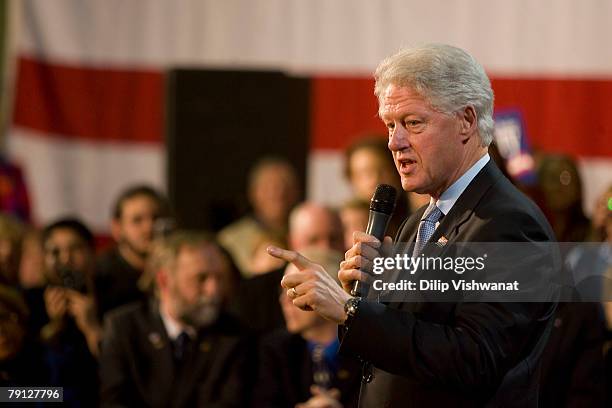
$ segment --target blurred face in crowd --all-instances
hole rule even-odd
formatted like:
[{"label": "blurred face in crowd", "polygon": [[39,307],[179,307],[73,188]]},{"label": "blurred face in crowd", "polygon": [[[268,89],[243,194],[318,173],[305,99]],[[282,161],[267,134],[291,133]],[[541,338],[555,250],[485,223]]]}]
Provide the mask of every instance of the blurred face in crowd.
[{"label": "blurred face in crowd", "polygon": [[160,290],[164,292],[161,300],[168,303],[169,313],[182,323],[196,327],[204,327],[213,323],[217,317],[222,300],[229,290],[230,272],[229,262],[216,246],[208,243],[197,247],[185,246],[179,251],[173,270],[165,272],[165,282],[160,282]]},{"label": "blurred face in crowd", "polygon": [[53,230],[44,244],[44,255],[45,269],[49,278],[52,282],[57,280],[58,277],[53,274],[59,268],[65,268],[85,274],[90,273],[93,262],[93,253],[85,241],[73,230],[69,228],[57,228]]},{"label": "blurred face in crowd", "polygon": [[442,113],[434,109],[428,101],[410,87],[402,87],[391,84],[385,89],[380,100],[380,117],[388,129],[389,135],[388,146],[392,153],[404,190],[430,194],[436,199],[487,150],[481,147],[477,132],[475,110],[466,108],[463,112],[455,114]]},{"label": "blurred face in crowd", "polygon": [[17,314],[10,310],[7,306],[0,302],[0,361],[6,360],[16,355],[20,350],[25,334],[25,329],[20,322]]},{"label": "blurred face in crowd", "polygon": [[349,167],[350,181],[357,197],[364,200],[369,201],[372,197],[376,189],[377,185],[382,183],[396,186],[397,177],[393,167],[389,165],[389,160],[381,155],[378,151],[364,147],[354,151],[349,158]]},{"label": "blurred face in crowd", "polygon": [[580,183],[576,167],[568,158],[545,158],[542,167],[539,172],[539,177],[541,188],[545,198],[548,209],[559,211],[567,209],[578,202],[581,198]]},{"label": "blurred face in crowd", "polygon": [[24,239],[22,245],[22,255],[19,270],[19,276],[21,285],[26,288],[41,286],[44,284],[44,260],[45,258],[40,237],[35,233],[29,233]]},{"label": "blurred face in crowd", "polygon": [[[307,331],[318,327],[326,323],[326,321],[316,313],[308,311],[304,311],[295,306],[286,294],[286,292],[282,289],[279,299],[284,317],[285,318],[287,330],[291,333],[298,334],[296,333],[303,334]],[[296,272],[297,268],[290,263],[285,270],[285,274]]]},{"label": "blurred face in crowd", "polygon": [[7,239],[0,239],[0,282],[6,282],[4,283],[12,284],[16,282],[18,278],[19,252],[14,243]]},{"label": "blurred face in crowd", "polygon": [[591,222],[594,228],[600,229],[605,227],[607,217],[610,217],[612,213],[612,188],[610,188],[600,195],[597,200],[595,204],[591,218]]},{"label": "blurred face in crowd", "polygon": [[23,229],[20,223],[12,219],[10,216],[0,213],[0,282],[12,286],[18,284],[18,275],[19,265],[22,254],[21,254],[23,234]]},{"label": "blurred face in crowd", "polygon": [[353,247],[353,234],[357,231],[365,231],[367,226],[369,215],[369,208],[364,208],[348,207],[341,210],[340,215],[342,221],[344,233],[344,244],[346,249]]},{"label": "blurred face in crowd", "polygon": [[126,248],[138,256],[143,258],[147,256],[150,250],[154,234],[154,226],[160,210],[159,205],[154,199],[146,195],[137,195],[124,201],[121,208],[121,215],[119,219],[114,219],[112,225],[113,235],[118,244]]},{"label": "blurred face in crowd", "polygon": [[295,212],[291,217],[290,224],[289,239],[291,248],[298,251],[308,247],[314,247],[322,249],[332,249],[343,252],[345,250],[344,245],[342,226],[339,216],[327,208],[314,204],[307,203],[300,207],[296,208]]},{"label": "blurred face in crowd", "polygon": [[279,164],[269,164],[260,169],[250,189],[250,199],[256,215],[260,220],[273,226],[280,224],[285,224],[288,214],[297,201],[298,195],[297,181],[294,173],[288,165]]}]

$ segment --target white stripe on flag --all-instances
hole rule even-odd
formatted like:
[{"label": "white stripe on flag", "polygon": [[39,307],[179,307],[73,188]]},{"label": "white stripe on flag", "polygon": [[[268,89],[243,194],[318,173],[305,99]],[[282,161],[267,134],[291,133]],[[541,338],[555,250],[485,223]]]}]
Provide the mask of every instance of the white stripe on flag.
[{"label": "white stripe on flag", "polygon": [[98,232],[108,231],[112,203],[121,190],[134,183],[147,183],[163,191],[165,187],[165,153],[162,144],[91,143],[72,139],[64,140],[43,135],[31,130],[20,128],[13,128],[8,139],[8,149],[13,159],[23,166],[27,185],[31,196],[33,219],[38,223],[46,223],[60,216],[75,215],[82,217],[92,229]]},{"label": "white stripe on flag", "polygon": [[404,46],[426,42],[447,42],[467,49],[491,72],[516,76],[536,74],[590,76],[609,75],[612,70],[612,48],[601,42],[612,37],[612,2],[605,0],[512,0],[420,0],[400,1],[378,0],[251,0],[247,1],[185,0],[170,2],[166,0],[54,0],[31,0],[22,2],[23,12],[21,50],[27,54],[43,55],[49,60],[80,65],[123,66],[173,66],[177,65],[282,69],[311,73],[326,71],[370,73],[382,58]]}]

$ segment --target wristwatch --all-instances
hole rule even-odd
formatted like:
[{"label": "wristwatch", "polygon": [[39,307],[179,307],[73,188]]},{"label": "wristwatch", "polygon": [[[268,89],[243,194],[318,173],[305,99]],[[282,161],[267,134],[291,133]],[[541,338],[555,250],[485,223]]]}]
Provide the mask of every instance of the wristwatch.
[{"label": "wristwatch", "polygon": [[362,297],[350,297],[346,302],[344,306],[344,310],[347,316],[347,317],[343,325],[348,329],[350,323],[358,311],[359,305],[362,300]]}]

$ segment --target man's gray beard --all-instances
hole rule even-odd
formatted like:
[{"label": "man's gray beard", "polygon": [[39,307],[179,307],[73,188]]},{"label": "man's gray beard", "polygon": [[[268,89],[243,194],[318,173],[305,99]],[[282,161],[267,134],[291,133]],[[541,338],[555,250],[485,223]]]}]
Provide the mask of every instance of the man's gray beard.
[{"label": "man's gray beard", "polygon": [[196,305],[186,305],[183,301],[183,299],[177,299],[176,306],[177,313],[181,321],[188,325],[192,326],[198,329],[210,326],[217,320],[220,310],[219,302],[215,299],[204,298]]}]

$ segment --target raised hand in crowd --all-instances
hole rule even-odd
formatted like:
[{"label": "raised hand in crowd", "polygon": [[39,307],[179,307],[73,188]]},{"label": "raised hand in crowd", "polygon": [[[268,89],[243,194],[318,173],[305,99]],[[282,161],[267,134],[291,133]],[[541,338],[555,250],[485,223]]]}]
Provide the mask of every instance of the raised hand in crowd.
[{"label": "raised hand in crowd", "polygon": [[67,308],[69,315],[73,317],[76,324],[79,329],[83,334],[87,342],[88,348],[93,355],[97,356],[99,352],[98,346],[102,335],[102,328],[97,316],[96,308],[94,298],[91,294],[86,295],[71,289],[65,289],[67,301]]}]

